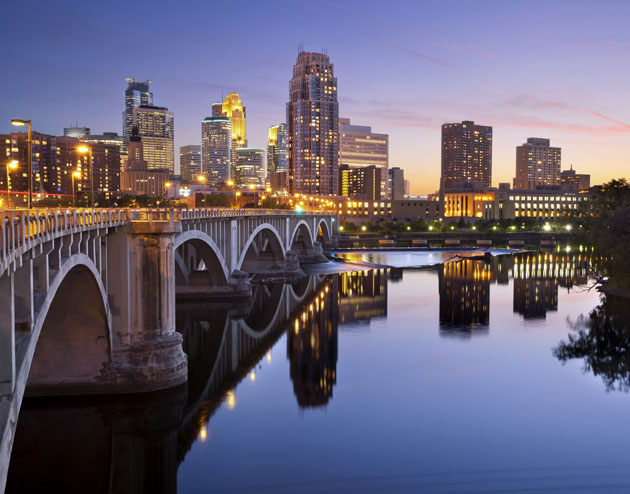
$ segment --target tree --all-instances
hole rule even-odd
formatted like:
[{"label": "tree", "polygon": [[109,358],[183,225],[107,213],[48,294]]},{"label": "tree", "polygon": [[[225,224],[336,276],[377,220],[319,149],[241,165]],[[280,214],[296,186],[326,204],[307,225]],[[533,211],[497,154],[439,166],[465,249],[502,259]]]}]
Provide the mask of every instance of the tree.
[{"label": "tree", "polygon": [[601,304],[591,311],[587,320],[582,315],[573,326],[574,333],[568,335],[568,341],[561,342],[553,351],[554,356],[564,364],[570,360],[577,359],[584,359],[584,370],[602,378],[607,390],[619,390],[627,392],[630,390],[630,305],[627,298],[606,295]]},{"label": "tree", "polygon": [[583,232],[582,242],[594,247],[596,252],[605,258],[602,265],[606,273],[610,278],[609,283],[622,288],[630,288],[630,259],[628,248],[630,244],[630,183],[624,178],[611,181],[605,184],[582,205],[579,216],[579,223]]}]

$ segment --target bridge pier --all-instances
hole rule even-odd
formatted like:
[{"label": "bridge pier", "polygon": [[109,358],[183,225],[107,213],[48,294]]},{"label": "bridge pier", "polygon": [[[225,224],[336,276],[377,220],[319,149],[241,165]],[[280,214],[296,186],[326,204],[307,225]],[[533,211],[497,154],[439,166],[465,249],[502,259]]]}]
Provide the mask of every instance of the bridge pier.
[{"label": "bridge pier", "polygon": [[181,336],[175,330],[175,284],[173,239],[181,230],[181,224],[170,221],[134,221],[111,236],[107,250],[109,271],[108,288],[113,320],[112,372],[110,378],[112,391],[123,392],[151,391],[173,387],[186,382],[187,362],[181,346]]}]

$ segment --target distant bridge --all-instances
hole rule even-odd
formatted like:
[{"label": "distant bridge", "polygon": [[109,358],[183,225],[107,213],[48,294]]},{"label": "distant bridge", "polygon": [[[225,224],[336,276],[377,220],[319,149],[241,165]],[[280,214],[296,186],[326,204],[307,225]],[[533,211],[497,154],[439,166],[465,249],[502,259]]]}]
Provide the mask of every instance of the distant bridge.
[{"label": "distant bridge", "polygon": [[175,330],[175,295],[189,298],[240,297],[252,295],[248,275],[294,276],[301,272],[299,262],[315,262],[321,258],[322,246],[333,241],[337,231],[336,215],[255,209],[208,209],[192,210],[128,209],[56,210],[0,210],[0,493],[4,486],[19,410],[27,385],[29,394],[40,395],[140,392],[171,388],[187,381],[187,364],[180,336]]}]

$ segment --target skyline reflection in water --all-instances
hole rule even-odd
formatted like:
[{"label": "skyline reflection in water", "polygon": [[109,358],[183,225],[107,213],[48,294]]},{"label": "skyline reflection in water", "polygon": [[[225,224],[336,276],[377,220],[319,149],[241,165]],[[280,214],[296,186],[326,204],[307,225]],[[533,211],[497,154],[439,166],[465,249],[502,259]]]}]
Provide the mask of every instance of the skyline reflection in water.
[{"label": "skyline reflection in water", "polygon": [[[570,469],[559,476],[569,478],[580,470],[561,460],[585,444],[605,450],[601,463],[617,458],[630,437],[610,435],[625,416],[619,402],[608,400],[601,387],[588,384],[603,375],[615,382],[629,383],[625,355],[611,357],[609,306],[599,306],[602,324],[579,336],[593,343],[586,352],[572,340],[561,355],[550,354],[573,330],[565,324],[596,307],[600,298],[593,292],[567,290],[588,281],[580,256],[524,255],[495,257],[490,264],[474,260],[452,262],[424,270],[379,269],[309,277],[292,284],[256,285],[252,303],[243,306],[190,304],[178,306],[177,321],[189,359],[189,382],[183,389],[132,399],[26,400],[20,417],[7,492],[46,490],[125,492],[249,491],[259,487],[274,492],[293,492],[305,482],[317,482],[309,492],[330,492],[356,489],[395,490],[401,482],[412,489],[433,488],[428,475],[439,471],[445,491],[455,479],[478,490],[519,485],[541,486],[542,468]],[[569,425],[594,414],[607,416],[607,429],[578,436],[565,434]],[[488,336],[459,342],[444,336],[454,331]],[[616,343],[630,344],[626,327],[615,326]],[[615,322],[624,317],[623,304],[616,304]],[[584,361],[597,377],[582,376]],[[508,473],[517,466],[525,469],[518,476]],[[492,468],[498,474],[482,474]]]}]

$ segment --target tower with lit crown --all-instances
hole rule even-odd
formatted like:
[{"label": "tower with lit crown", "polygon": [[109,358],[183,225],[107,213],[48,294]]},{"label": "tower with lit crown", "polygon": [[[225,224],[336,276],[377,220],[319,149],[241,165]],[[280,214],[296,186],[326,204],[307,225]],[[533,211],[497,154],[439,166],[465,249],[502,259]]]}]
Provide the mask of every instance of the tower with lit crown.
[{"label": "tower with lit crown", "polygon": [[287,116],[289,171],[289,188],[292,193],[300,193],[324,195],[336,195],[338,191],[338,168],[339,140],[338,121],[337,80],[334,76],[334,67],[327,55],[302,51],[298,55],[290,84],[290,95],[286,110]]}]

